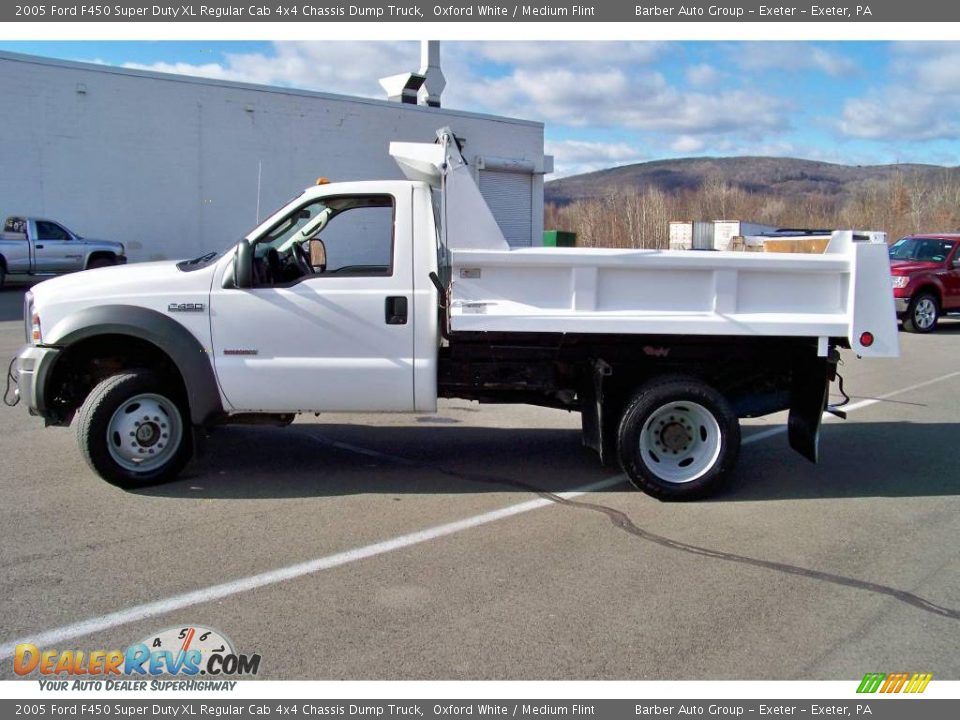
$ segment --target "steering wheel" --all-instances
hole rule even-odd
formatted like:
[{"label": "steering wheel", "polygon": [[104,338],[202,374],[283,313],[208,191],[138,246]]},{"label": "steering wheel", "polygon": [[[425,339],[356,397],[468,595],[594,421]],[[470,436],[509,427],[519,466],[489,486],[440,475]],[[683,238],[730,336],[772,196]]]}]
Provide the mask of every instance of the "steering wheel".
[{"label": "steering wheel", "polygon": [[304,276],[313,274],[313,269],[306,251],[301,243],[297,242],[292,245],[292,249],[291,256],[300,272]]}]

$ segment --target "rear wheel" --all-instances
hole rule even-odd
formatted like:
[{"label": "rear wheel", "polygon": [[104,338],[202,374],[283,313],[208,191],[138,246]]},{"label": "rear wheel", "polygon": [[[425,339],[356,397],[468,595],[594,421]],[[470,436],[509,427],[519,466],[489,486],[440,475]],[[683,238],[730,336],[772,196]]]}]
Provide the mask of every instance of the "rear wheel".
[{"label": "rear wheel", "polygon": [[735,464],[739,452],[740,434],[738,419],[723,396],[711,387],[697,380],[685,378],[671,378],[650,382],[639,390],[627,407],[621,421],[618,436],[618,453],[622,467],[637,488],[660,500],[689,500],[703,497],[717,490],[723,483]]},{"label": "rear wheel", "polygon": [[904,329],[909,332],[920,333],[927,333],[935,330],[939,317],[939,304],[935,296],[929,293],[922,293],[912,298],[903,321]]},{"label": "rear wheel", "polygon": [[192,441],[186,404],[175,387],[149,370],[133,370],[104,379],[89,394],[78,415],[78,443],[86,461],[99,476],[117,486],[130,489],[161,483],[175,477],[192,456]]}]

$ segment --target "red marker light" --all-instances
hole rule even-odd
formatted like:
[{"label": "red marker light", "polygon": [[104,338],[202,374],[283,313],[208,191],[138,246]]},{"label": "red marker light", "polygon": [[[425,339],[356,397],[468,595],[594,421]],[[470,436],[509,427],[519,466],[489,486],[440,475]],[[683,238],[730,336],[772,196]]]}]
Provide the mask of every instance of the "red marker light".
[{"label": "red marker light", "polygon": [[872,333],[868,331],[864,331],[861,335],[859,339],[860,343],[863,347],[870,347],[874,342],[874,337]]}]

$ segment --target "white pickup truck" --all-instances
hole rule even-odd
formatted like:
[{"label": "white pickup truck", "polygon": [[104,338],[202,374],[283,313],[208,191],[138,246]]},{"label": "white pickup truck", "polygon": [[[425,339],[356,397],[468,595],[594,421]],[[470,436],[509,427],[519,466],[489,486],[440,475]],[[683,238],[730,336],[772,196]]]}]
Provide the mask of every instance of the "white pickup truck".
[{"label": "white pickup truck", "polygon": [[0,236],[0,288],[9,279],[29,280],[41,277],[52,277],[61,274],[125,263],[127,259],[122,243],[86,238],[78,235],[59,222],[41,218],[12,216],[5,219]]},{"label": "white pickup truck", "polygon": [[815,462],[819,429],[842,346],[863,357],[892,357],[899,352],[886,246],[882,233],[835,232],[824,255],[777,255],[562,248],[509,249],[451,133],[445,128],[435,144],[393,143],[390,150],[409,180],[322,184],[307,189],[223,253],[208,253],[192,260],[103,269],[43,282],[25,297],[26,344],[17,357],[18,394],[50,425],[67,425],[77,416],[79,447],[95,473],[124,488],[160,482],[175,476],[191,457],[195,431],[223,423],[289,423],[301,411],[432,412],[441,396],[495,403],[526,403],[581,412],[584,444],[598,451],[603,462],[619,464],[637,487],[662,500],[691,499],[713,492],[731,473],[740,448],[739,420],[789,409],[789,442]]}]

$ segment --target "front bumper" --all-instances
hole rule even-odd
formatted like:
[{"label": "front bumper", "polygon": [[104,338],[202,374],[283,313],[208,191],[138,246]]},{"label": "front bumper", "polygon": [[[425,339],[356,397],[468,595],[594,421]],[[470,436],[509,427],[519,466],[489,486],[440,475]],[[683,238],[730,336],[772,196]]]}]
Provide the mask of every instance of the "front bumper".
[{"label": "front bumper", "polygon": [[906,313],[910,302],[910,298],[905,298],[895,297],[894,300],[895,304],[895,308],[897,315],[902,315]]},{"label": "front bumper", "polygon": [[25,403],[31,415],[46,416],[49,410],[48,398],[45,398],[44,392],[52,369],[60,352],[58,348],[29,345],[24,345],[19,350],[15,364],[17,383],[16,395]]}]

